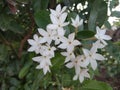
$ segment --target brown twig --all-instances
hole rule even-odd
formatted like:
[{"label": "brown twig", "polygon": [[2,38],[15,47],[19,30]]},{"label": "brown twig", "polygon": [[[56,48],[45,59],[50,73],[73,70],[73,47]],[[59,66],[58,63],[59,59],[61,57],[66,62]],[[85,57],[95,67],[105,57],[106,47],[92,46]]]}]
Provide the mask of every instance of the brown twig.
[{"label": "brown twig", "polygon": [[27,35],[25,35],[25,37],[21,40],[20,47],[18,52],[18,56],[20,60],[22,55],[23,49],[23,48],[27,40],[28,39],[29,39],[32,34],[33,29],[35,24],[33,16],[31,10],[28,11],[28,12],[31,22],[30,28],[29,29]]}]

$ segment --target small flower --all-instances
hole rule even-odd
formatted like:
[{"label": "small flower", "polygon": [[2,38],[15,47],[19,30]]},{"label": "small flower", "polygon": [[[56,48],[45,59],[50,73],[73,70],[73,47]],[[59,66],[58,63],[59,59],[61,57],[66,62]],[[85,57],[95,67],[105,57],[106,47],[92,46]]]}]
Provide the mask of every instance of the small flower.
[{"label": "small flower", "polygon": [[84,55],[80,55],[75,58],[71,59],[71,62],[67,63],[66,66],[66,67],[71,68],[75,67],[75,71],[77,75],[80,71],[80,67],[86,68],[89,63],[89,62],[85,57]]},{"label": "small flower", "polygon": [[67,49],[67,51],[73,51],[75,46],[81,45],[81,44],[78,40],[74,40],[75,36],[75,33],[73,33],[69,35],[68,38],[64,37],[64,40],[63,38],[61,42],[63,43],[58,46],[58,47],[62,49]]},{"label": "small flower", "polygon": [[96,27],[97,33],[96,32],[95,37],[99,40],[105,45],[107,45],[106,41],[104,40],[110,40],[112,38],[108,35],[105,35],[106,31],[107,30],[102,30],[98,27]]},{"label": "small flower", "polygon": [[42,43],[48,42],[46,43],[51,44],[52,41],[54,37],[54,35],[56,32],[54,30],[50,29],[47,28],[47,31],[44,30],[40,28],[38,28],[38,32],[41,33],[39,34],[43,36],[41,40],[41,44]]},{"label": "small flower", "polygon": [[33,37],[33,39],[28,39],[28,43],[32,46],[27,50],[30,52],[36,51],[35,52],[36,54],[40,53],[41,45],[40,41],[41,43],[41,37],[38,37],[38,35],[36,33]]},{"label": "small flower", "polygon": [[83,82],[85,77],[88,78],[90,78],[90,76],[88,72],[88,69],[80,69],[80,72],[73,77],[73,80],[77,80],[79,78],[80,83],[82,83]]},{"label": "small flower", "polygon": [[47,26],[51,29],[57,29],[57,30],[62,28],[63,30],[63,27],[68,25],[69,23],[70,22],[65,22],[67,15],[67,13],[63,13],[60,17],[59,15],[59,18],[58,18],[51,14],[50,17],[52,24],[50,24]]},{"label": "small flower", "polygon": [[51,58],[55,56],[54,53],[56,49],[56,48],[52,46],[52,47],[48,44],[43,46],[41,52],[42,50],[41,55],[44,56],[49,56]]},{"label": "small flower", "polygon": [[75,56],[73,52],[72,51],[70,52],[62,52],[61,54],[64,56],[66,56],[65,61],[65,63],[75,58]]},{"label": "small flower", "polygon": [[34,59],[32,60],[37,62],[40,63],[36,68],[37,69],[43,69],[44,75],[48,72],[50,72],[50,70],[49,66],[51,66],[52,65],[50,59],[50,57],[48,56],[40,56],[32,58],[32,59]]},{"label": "small flower", "polygon": [[96,47],[96,49],[101,49],[105,47],[105,45],[104,44],[99,41],[101,40],[97,40],[94,44],[93,42],[93,47]]},{"label": "small flower", "polygon": [[85,56],[88,60],[90,63],[93,70],[95,70],[97,68],[97,64],[96,60],[105,60],[105,58],[100,54],[96,53],[97,51],[96,47],[93,46],[91,49],[92,50],[84,49],[83,48],[83,52]]},{"label": "small flower", "polygon": [[50,9],[51,14],[57,17],[61,16],[61,13],[62,15],[65,11],[67,7],[65,5],[62,9],[60,4],[58,4],[56,8],[56,10]]},{"label": "small flower", "polygon": [[57,45],[61,42],[64,37],[65,31],[60,29],[59,29],[55,32],[57,32],[54,36],[53,40],[55,41],[55,45]]},{"label": "small flower", "polygon": [[77,28],[83,24],[83,19],[80,19],[78,15],[77,15],[74,21],[73,17],[72,19],[71,17],[72,23],[72,25],[76,28]]}]

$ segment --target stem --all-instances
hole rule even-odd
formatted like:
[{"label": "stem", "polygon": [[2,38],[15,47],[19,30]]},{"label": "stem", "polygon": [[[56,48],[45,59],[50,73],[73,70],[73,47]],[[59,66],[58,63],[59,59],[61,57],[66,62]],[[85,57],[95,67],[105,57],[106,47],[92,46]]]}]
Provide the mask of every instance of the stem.
[{"label": "stem", "polygon": [[75,34],[77,34],[78,30],[78,28],[75,28]]},{"label": "stem", "polygon": [[28,6],[28,12],[31,22],[31,24],[29,29],[27,35],[25,35],[23,39],[22,39],[20,43],[20,47],[18,53],[18,57],[21,58],[23,50],[23,48],[27,40],[28,39],[29,39],[32,34],[32,32],[34,28],[35,23],[32,11],[29,9],[30,5],[29,3]]}]

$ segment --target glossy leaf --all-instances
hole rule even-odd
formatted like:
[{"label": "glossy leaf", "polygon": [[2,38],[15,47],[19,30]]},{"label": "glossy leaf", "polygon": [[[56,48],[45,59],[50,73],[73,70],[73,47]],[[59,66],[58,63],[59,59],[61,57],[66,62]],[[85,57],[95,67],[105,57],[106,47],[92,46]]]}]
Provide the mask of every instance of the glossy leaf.
[{"label": "glossy leaf", "polygon": [[88,23],[88,29],[91,30],[95,30],[96,25],[99,26],[103,25],[104,21],[106,20],[107,12],[107,5],[105,1],[99,0],[95,0],[92,6],[92,7],[89,18]]},{"label": "glossy leaf", "polygon": [[107,84],[107,83],[99,81],[93,80],[89,80],[85,82],[81,89],[82,90],[112,90],[112,87],[111,89],[110,85]]},{"label": "glossy leaf", "polygon": [[83,30],[85,31],[80,31],[78,32],[76,37],[78,38],[76,39],[85,39],[93,37],[95,34],[93,31],[87,30]]},{"label": "glossy leaf", "polygon": [[112,13],[111,11],[111,16],[116,16],[114,17],[120,18],[120,11],[113,11]]},{"label": "glossy leaf", "polygon": [[51,23],[50,22],[49,12],[44,10],[42,10],[40,11],[35,13],[34,17],[35,19],[35,21],[38,26],[38,27],[46,29],[47,24]]}]

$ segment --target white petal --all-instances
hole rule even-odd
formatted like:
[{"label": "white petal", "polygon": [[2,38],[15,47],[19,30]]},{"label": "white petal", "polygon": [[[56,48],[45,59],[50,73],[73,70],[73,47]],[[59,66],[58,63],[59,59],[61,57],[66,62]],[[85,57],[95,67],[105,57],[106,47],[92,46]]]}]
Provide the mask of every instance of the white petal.
[{"label": "white petal", "polygon": [[65,6],[64,6],[61,11],[62,14],[64,11],[65,11],[67,7]]},{"label": "white petal", "polygon": [[33,46],[29,48],[28,51],[31,52],[35,51],[36,48]]},{"label": "white petal", "polygon": [[80,72],[80,66],[76,65],[75,66],[75,70],[76,74],[79,74]]},{"label": "white petal", "polygon": [[73,78],[73,80],[77,80],[78,79],[78,75],[75,75]]},{"label": "white petal", "polygon": [[65,63],[69,61],[70,61],[70,57],[66,57],[65,62]]},{"label": "white petal", "polygon": [[27,40],[30,45],[35,45],[36,43],[34,40],[30,39]]},{"label": "white petal", "polygon": [[66,31],[62,28],[58,28],[57,32],[58,30],[58,35],[63,36],[64,36],[65,32]]},{"label": "white petal", "polygon": [[38,56],[39,57],[33,57],[32,60],[40,63],[43,58]]},{"label": "white petal", "polygon": [[67,45],[67,50],[68,52],[72,52],[74,50],[74,46],[73,45],[69,45],[68,47]]},{"label": "white petal", "polygon": [[57,24],[58,26],[58,21],[57,17],[53,16],[55,15],[50,15],[50,18],[53,24]]},{"label": "white petal", "polygon": [[39,38],[37,34],[36,34],[32,37],[35,38],[33,39],[37,41],[38,39]]},{"label": "white petal", "polygon": [[105,60],[105,59],[102,55],[95,53],[97,54],[93,54],[93,57],[98,60]]},{"label": "white petal", "polygon": [[79,80],[81,84],[84,80],[84,77],[83,76],[79,76]]},{"label": "white petal", "polygon": [[59,21],[60,19],[60,23],[62,23],[66,20],[67,14],[68,13],[63,13],[60,17]]},{"label": "white petal", "polygon": [[61,55],[66,56],[68,55],[67,52],[61,52]]},{"label": "white petal", "polygon": [[67,26],[69,23],[70,22],[66,22],[62,23],[61,27]]},{"label": "white petal", "polygon": [[69,40],[73,41],[75,37],[75,33],[73,33],[68,36]]},{"label": "white petal", "polygon": [[40,43],[45,43],[47,40],[46,36],[45,38],[44,36],[40,41]]},{"label": "white petal", "polygon": [[105,35],[101,38],[107,40],[111,40],[113,38],[109,37],[111,36]]},{"label": "white petal", "polygon": [[101,41],[105,47],[107,44],[107,42],[105,40],[101,39]]},{"label": "white petal", "polygon": [[83,49],[85,48],[82,49],[85,56],[88,57],[90,53],[91,52],[87,49]]},{"label": "white petal", "polygon": [[61,5],[59,3],[56,7],[56,11],[59,12],[61,12]]},{"label": "white petal", "polygon": [[48,27],[46,28],[50,29],[54,29],[54,30],[58,28],[58,25],[52,24],[50,24],[46,26]]},{"label": "white petal", "polygon": [[44,29],[38,28],[38,32],[43,36],[47,36],[47,33]]},{"label": "white petal", "polygon": [[74,40],[73,43],[74,46],[81,45],[81,44],[78,40]]},{"label": "white petal", "polygon": [[63,43],[64,44],[60,44],[58,47],[62,49],[66,49],[67,47],[67,45]]},{"label": "white petal", "polygon": [[37,69],[41,69],[41,66],[39,65],[35,68]]},{"label": "white petal", "polygon": [[55,10],[50,9],[51,14],[55,15],[56,17],[57,15],[57,14]]},{"label": "white petal", "polygon": [[97,64],[96,60],[90,60],[91,66],[94,71],[97,67]]},{"label": "white petal", "polygon": [[73,62],[70,62],[65,65],[67,68],[73,68],[74,64],[73,66]]}]

